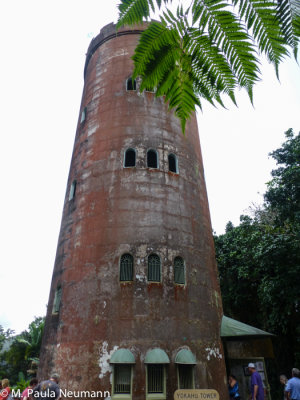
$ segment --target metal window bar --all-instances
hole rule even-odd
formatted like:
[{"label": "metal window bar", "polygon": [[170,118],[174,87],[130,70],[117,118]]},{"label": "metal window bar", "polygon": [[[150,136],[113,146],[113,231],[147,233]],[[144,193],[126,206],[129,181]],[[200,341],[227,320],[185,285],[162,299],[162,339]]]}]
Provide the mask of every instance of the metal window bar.
[{"label": "metal window bar", "polygon": [[182,258],[180,257],[176,257],[174,261],[174,279],[175,283],[180,284],[185,284],[185,271],[184,262]]},{"label": "metal window bar", "polygon": [[150,255],[148,259],[148,281],[160,282],[161,278],[161,264],[160,259],[158,255],[152,254],[154,255]]},{"label": "metal window bar", "polygon": [[163,393],[164,391],[164,366],[160,364],[149,364],[148,367],[148,393]]},{"label": "metal window bar", "polygon": [[179,379],[179,388],[182,389],[192,389],[194,388],[193,379],[193,366],[191,365],[178,365]]},{"label": "metal window bar", "polygon": [[130,394],[131,392],[131,365],[115,365],[114,368],[114,374],[115,372],[114,381],[114,393],[117,394]]},{"label": "metal window bar", "polygon": [[124,254],[126,255],[122,255],[120,263],[120,281],[132,281],[133,279],[133,259],[132,255],[128,254]]}]

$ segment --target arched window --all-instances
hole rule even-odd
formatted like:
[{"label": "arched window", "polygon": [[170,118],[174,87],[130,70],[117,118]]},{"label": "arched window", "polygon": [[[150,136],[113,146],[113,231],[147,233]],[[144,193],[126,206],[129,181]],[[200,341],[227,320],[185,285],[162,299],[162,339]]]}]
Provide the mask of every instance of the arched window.
[{"label": "arched window", "polygon": [[124,254],[121,256],[120,265],[120,281],[132,281],[133,279],[133,256],[129,254]]},{"label": "arched window", "polygon": [[177,284],[185,284],[185,269],[184,260],[180,257],[176,257],[174,260],[174,282]]},{"label": "arched window", "polygon": [[69,200],[71,200],[75,197],[77,182],[78,181],[74,180],[71,185],[69,195]]},{"label": "arched window", "polygon": [[135,359],[133,355],[130,350],[124,348],[120,348],[113,353],[110,360],[110,365],[111,363],[113,367],[112,392],[112,399],[132,399],[132,368],[135,363]]},{"label": "arched window", "polygon": [[131,91],[134,90],[135,92],[136,88],[136,80],[133,80],[131,77],[127,79],[126,86],[127,91]]},{"label": "arched window", "polygon": [[145,358],[146,370],[146,399],[159,399],[161,400],[166,399],[166,372],[165,365],[169,364],[170,362],[168,355],[166,354],[164,350],[157,348],[148,351]]},{"label": "arched window", "polygon": [[181,349],[177,354],[175,358],[175,363],[177,364],[178,378],[178,389],[194,389],[195,385],[194,378],[194,366],[197,364],[195,355],[191,351],[187,349]]},{"label": "arched window", "polygon": [[169,171],[171,172],[178,173],[178,164],[176,155],[172,154],[169,154],[168,157]]},{"label": "arched window", "polygon": [[148,281],[156,282],[160,282],[161,280],[161,262],[159,256],[155,254],[151,254],[148,258]]},{"label": "arched window", "polygon": [[57,314],[59,311],[61,300],[62,293],[62,289],[61,286],[58,286],[56,290],[54,299],[52,312],[53,314]]},{"label": "arched window", "polygon": [[80,123],[83,123],[86,119],[87,111],[87,107],[85,107],[82,111],[80,121]]},{"label": "arched window", "polygon": [[130,148],[126,150],[124,160],[124,167],[135,167],[136,163],[136,153],[134,149]]},{"label": "arched window", "polygon": [[158,156],[156,151],[152,149],[151,149],[147,151],[147,167],[150,168],[158,168]]}]

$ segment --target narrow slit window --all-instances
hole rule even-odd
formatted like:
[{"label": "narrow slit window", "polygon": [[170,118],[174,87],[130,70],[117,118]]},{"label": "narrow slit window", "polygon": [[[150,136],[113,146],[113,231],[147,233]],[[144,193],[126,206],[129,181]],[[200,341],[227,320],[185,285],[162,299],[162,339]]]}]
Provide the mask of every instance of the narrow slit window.
[{"label": "narrow slit window", "polygon": [[171,172],[178,173],[178,166],[177,159],[176,155],[172,154],[169,154],[168,157],[169,171]]},{"label": "narrow slit window", "polygon": [[161,280],[161,262],[159,256],[155,254],[153,254],[148,257],[148,281],[156,282],[160,282]]},{"label": "narrow slit window", "polygon": [[174,261],[174,282],[177,284],[185,284],[185,267],[184,260],[180,257],[176,257]]},{"label": "narrow slit window", "polygon": [[149,364],[147,367],[147,391],[149,394],[153,394],[164,393],[164,388],[165,384],[164,380],[164,365],[160,364]]},{"label": "narrow slit window", "polygon": [[179,385],[179,389],[193,389],[194,387],[194,367],[193,365],[189,365],[179,364],[178,367],[178,375]]},{"label": "narrow slit window", "polygon": [[76,191],[77,182],[78,181],[74,180],[71,185],[69,195],[69,200],[70,200],[74,199]]},{"label": "narrow slit window", "polygon": [[120,261],[120,281],[132,281],[133,279],[133,256],[130,254],[123,254]]},{"label": "narrow slit window", "polygon": [[62,293],[62,289],[61,286],[58,286],[55,293],[54,301],[53,306],[52,313],[58,313],[59,311],[61,300]]},{"label": "narrow slit window", "polygon": [[86,120],[87,108],[86,106],[82,111],[81,116],[80,123],[82,123]]},{"label": "narrow slit window", "polygon": [[114,390],[113,394],[131,394],[131,369],[132,369],[131,365],[121,364],[115,364],[114,367]]},{"label": "narrow slit window", "polygon": [[134,149],[130,148],[131,149],[127,149],[125,153],[124,167],[135,167],[136,163],[136,153]]},{"label": "narrow slit window", "polygon": [[147,155],[147,167],[150,168],[158,168],[158,159],[157,152],[155,150],[151,149],[152,150],[148,150]]},{"label": "narrow slit window", "polygon": [[126,86],[127,91],[135,91],[136,89],[136,80],[133,80],[131,77],[127,79]]}]

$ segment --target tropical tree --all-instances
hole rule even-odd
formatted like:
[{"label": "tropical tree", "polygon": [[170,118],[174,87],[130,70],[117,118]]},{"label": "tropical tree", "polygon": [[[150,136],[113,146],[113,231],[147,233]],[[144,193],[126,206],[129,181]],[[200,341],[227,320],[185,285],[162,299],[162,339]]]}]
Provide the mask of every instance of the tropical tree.
[{"label": "tropical tree", "polygon": [[276,334],[278,339],[276,349],[281,371],[289,372],[294,365],[298,365],[300,361],[300,317],[299,300],[300,278],[300,133],[295,135],[291,129],[286,132],[287,140],[281,147],[269,154],[277,161],[278,167],[272,171],[272,179],[267,185],[263,205],[254,210],[253,216],[241,216],[240,226],[235,227],[229,222],[224,235],[215,236],[216,252],[224,310],[227,315]]},{"label": "tropical tree", "polygon": [[[296,58],[300,31],[300,0],[190,0],[188,7],[184,8],[180,1],[164,0],[120,0],[118,26],[138,24],[149,20],[154,13],[159,13],[159,19],[149,22],[147,29],[142,33],[133,57],[134,63],[133,78],[140,76],[142,80],[140,90],[148,89],[155,90],[157,96],[165,96],[165,100],[181,120],[182,130],[185,130],[186,121],[198,105],[201,109],[201,98],[213,104],[218,103],[223,106],[224,95],[230,98],[236,105],[235,92],[237,88],[245,88],[252,103],[253,99],[253,85],[260,79],[259,62],[259,55],[263,54],[274,65],[277,76],[279,64],[292,51]],[[177,10],[174,14],[169,6],[176,2]]]},{"label": "tropical tree", "polygon": [[2,353],[0,350],[0,378],[9,378],[12,384],[17,384],[17,387],[22,387],[26,384],[28,377],[35,375],[38,362],[41,343],[45,319],[41,317],[36,317],[33,322],[30,323],[28,329],[17,335],[13,335],[12,331],[8,330],[5,333],[0,327],[0,345],[1,343],[1,339],[4,335],[7,344],[6,348],[2,347]]}]

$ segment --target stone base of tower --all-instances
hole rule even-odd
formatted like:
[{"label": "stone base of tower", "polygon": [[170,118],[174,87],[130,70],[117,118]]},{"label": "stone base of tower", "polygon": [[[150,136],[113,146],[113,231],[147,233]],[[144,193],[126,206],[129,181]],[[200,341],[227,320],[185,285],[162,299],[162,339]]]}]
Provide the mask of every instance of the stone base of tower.
[{"label": "stone base of tower", "polygon": [[[135,400],[143,400],[150,398],[173,400],[175,391],[179,388],[178,375],[178,366],[175,362],[176,354],[182,349],[189,349],[198,357],[197,364],[193,365],[194,389],[214,389],[219,393],[220,399],[228,400],[228,394],[225,374],[224,357],[220,342],[206,343],[201,342],[176,347],[177,343],[162,343],[158,341],[151,343],[130,342],[126,341],[126,348],[130,349],[135,358],[135,362],[132,366],[132,382],[131,393],[128,398]],[[121,397],[113,393],[114,375],[114,364],[109,363],[112,356],[118,349],[124,348],[124,345],[111,344],[107,341],[93,343],[88,346],[84,343],[67,343],[49,347],[45,349],[39,371],[38,379],[47,379],[54,371],[60,374],[60,386],[64,395],[68,398],[85,398],[83,397],[102,398],[111,397],[117,399]],[[147,371],[148,365],[144,362],[148,350],[154,348],[169,349],[165,352],[169,355],[170,362],[164,365],[165,392],[160,396],[156,393],[154,397],[147,393]]]}]

